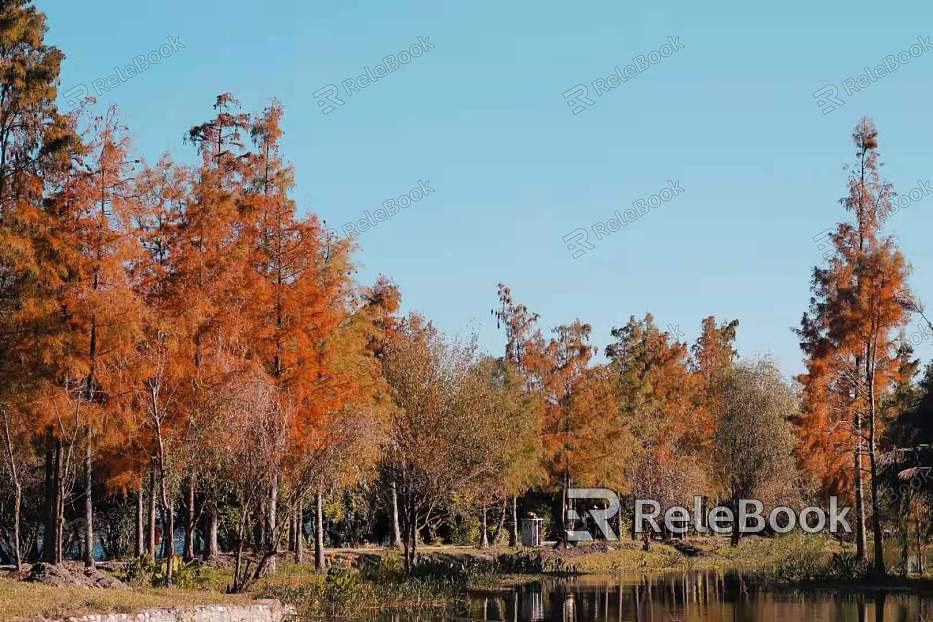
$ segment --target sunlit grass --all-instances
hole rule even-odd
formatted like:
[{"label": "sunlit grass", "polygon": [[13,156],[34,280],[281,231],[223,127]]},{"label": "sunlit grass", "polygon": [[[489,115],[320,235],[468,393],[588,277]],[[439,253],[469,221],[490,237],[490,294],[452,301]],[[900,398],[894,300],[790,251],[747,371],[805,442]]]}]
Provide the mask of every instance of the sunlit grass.
[{"label": "sunlit grass", "polygon": [[94,613],[128,613],[145,609],[209,604],[242,603],[249,600],[248,596],[227,594],[210,590],[193,590],[174,588],[89,589],[78,587],[68,588],[48,586],[0,577],[0,619],[5,620],[16,618],[57,618]]},{"label": "sunlit grass", "polygon": [[134,585],[124,589],[59,588],[27,583],[7,578],[0,579],[0,619],[45,617],[50,618],[102,612],[126,613],[142,609],[209,604],[242,603],[254,598],[275,598],[295,607],[306,618],[371,616],[379,613],[450,608],[466,601],[471,590],[505,588],[544,573],[622,574],[713,569],[739,570],[773,585],[837,580],[851,569],[852,547],[829,537],[798,534],[777,537],[744,539],[735,547],[730,546],[728,538],[719,536],[693,537],[686,540],[699,551],[696,556],[686,556],[668,544],[653,541],[649,551],[642,550],[641,542],[628,540],[610,544],[582,545],[568,550],[532,549],[437,547],[423,555],[424,561],[412,577],[405,576],[398,551],[375,551],[358,554],[341,552],[333,557],[329,573],[317,573],[312,563],[297,564],[287,558],[279,560],[274,575],[260,579],[250,595],[232,595],[225,593],[232,582],[232,569],[199,566],[185,587],[161,588]]}]

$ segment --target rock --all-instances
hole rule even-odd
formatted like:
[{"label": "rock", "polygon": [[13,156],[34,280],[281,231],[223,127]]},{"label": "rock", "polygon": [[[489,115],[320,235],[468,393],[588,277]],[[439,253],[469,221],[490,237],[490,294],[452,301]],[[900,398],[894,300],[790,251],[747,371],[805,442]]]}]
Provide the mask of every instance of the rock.
[{"label": "rock", "polygon": [[297,616],[296,611],[291,606],[284,606],[277,600],[260,600],[250,605],[209,605],[168,609],[151,609],[132,614],[95,614],[78,617],[71,617],[57,622],[280,622],[293,619]]}]

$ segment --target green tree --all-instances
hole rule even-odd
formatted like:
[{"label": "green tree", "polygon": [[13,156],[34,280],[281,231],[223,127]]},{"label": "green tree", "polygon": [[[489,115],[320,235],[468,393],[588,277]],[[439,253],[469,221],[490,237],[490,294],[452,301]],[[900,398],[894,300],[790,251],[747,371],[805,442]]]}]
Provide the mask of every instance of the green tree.
[{"label": "green tree", "polygon": [[722,486],[733,506],[736,515],[732,537],[732,546],[737,545],[741,536],[737,517],[739,500],[785,497],[774,493],[785,490],[796,482],[793,452],[795,439],[790,419],[797,410],[796,396],[773,363],[763,360],[752,364],[741,364],[720,380],[721,409],[714,438],[714,464]]},{"label": "green tree", "polygon": [[468,373],[463,395],[472,403],[462,402],[463,424],[472,426],[467,436],[474,445],[468,450],[485,463],[478,467],[479,477],[464,492],[480,504],[482,512],[480,546],[487,546],[489,542],[487,519],[488,508],[495,503],[502,503],[499,524],[493,537],[495,542],[505,517],[505,503],[542,480],[541,459],[541,404],[523,390],[523,379],[511,365],[502,359],[484,357],[477,362]]},{"label": "green tree", "polygon": [[[696,442],[698,425],[705,413],[697,405],[698,376],[688,369],[688,347],[657,327],[650,313],[641,320],[631,317],[626,325],[612,330],[612,336],[617,340],[606,348],[612,370],[616,377],[619,415],[626,423],[633,439],[628,475],[632,493],[639,498],[658,500],[665,509],[672,505],[691,505],[694,496],[708,491],[700,447]],[[649,547],[649,534],[644,532],[644,547]]]}]

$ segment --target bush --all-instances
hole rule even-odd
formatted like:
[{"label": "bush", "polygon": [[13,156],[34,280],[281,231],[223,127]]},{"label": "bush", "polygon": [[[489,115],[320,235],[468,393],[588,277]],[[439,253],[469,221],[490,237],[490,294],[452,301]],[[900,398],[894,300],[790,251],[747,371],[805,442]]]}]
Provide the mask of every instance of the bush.
[{"label": "bush", "polygon": [[802,548],[793,551],[779,562],[774,570],[774,577],[783,582],[794,583],[802,583],[811,582],[823,579],[826,574],[826,565],[825,556],[822,551],[818,551],[812,548]]},{"label": "bush", "polygon": [[796,535],[774,539],[776,561],[770,571],[764,573],[767,580],[794,584],[817,583],[833,581],[850,581],[863,579],[868,573],[869,568],[867,562],[859,561],[855,554],[850,552],[836,552],[830,553],[827,549],[827,540],[821,537]]},{"label": "bush", "polygon": [[[166,585],[167,571],[167,560],[163,560],[156,566],[151,557],[144,555],[135,558],[125,563],[123,581],[136,586],[144,586],[161,587]],[[206,589],[207,578],[202,575],[202,568],[200,562],[196,560],[185,563],[176,556],[173,560],[173,585],[187,589]]]},{"label": "bush", "polygon": [[472,558],[449,560],[422,557],[413,569],[412,578],[443,583],[462,584],[476,581],[497,572],[498,568],[496,561],[484,558]]},{"label": "bush", "polygon": [[466,545],[464,546],[476,545],[480,542],[481,534],[481,524],[479,519],[473,516],[466,515],[461,520],[454,523],[451,530],[450,537],[450,543],[456,545]]},{"label": "bush", "polygon": [[499,555],[496,560],[497,565],[496,571],[501,573],[514,574],[574,574],[578,571],[575,566],[560,558],[545,558],[541,554],[522,551],[518,553]]},{"label": "bush", "polygon": [[[407,579],[394,556],[384,556],[373,560],[366,560],[361,571],[346,567],[333,567],[324,575],[308,573],[285,583],[273,580],[262,585],[259,592],[261,597],[278,599],[296,608],[301,619],[315,619],[323,617],[336,619],[370,617],[373,613],[409,609],[427,609],[445,607],[462,597],[467,586],[450,577],[459,576],[459,571],[448,568],[446,577],[416,576]],[[427,564],[419,571],[425,575],[429,572]],[[435,571],[443,568],[431,566]]]},{"label": "bush", "polygon": [[828,578],[840,580],[860,580],[866,577],[869,571],[869,565],[867,560],[859,560],[855,554],[851,553],[833,553],[828,569]]}]

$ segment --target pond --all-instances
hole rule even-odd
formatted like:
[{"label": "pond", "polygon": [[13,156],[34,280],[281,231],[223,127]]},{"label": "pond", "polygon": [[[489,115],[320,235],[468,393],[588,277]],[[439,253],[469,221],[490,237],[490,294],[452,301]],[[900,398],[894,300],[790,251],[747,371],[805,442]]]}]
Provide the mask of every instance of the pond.
[{"label": "pond", "polygon": [[831,591],[765,590],[754,588],[737,573],[691,572],[626,578],[588,576],[538,581],[504,591],[473,594],[470,602],[459,610],[443,614],[410,616],[398,615],[384,618],[396,622],[416,620],[475,620],[579,622],[601,621],[690,622],[746,621],[750,622],[847,621],[933,622],[933,597],[897,593],[842,594]]}]

